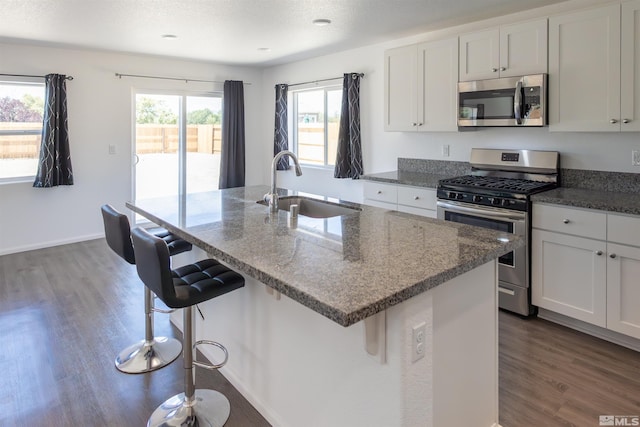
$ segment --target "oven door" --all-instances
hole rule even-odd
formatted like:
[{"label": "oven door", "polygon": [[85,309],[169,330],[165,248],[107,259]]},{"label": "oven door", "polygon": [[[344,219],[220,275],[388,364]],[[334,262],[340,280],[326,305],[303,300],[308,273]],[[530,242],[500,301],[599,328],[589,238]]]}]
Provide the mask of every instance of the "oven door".
[{"label": "oven door", "polygon": [[[522,236],[526,239],[528,224],[528,217],[525,212],[515,211],[506,209],[474,205],[466,203],[437,200],[437,215],[439,219],[497,230]],[[504,255],[499,258],[499,281],[522,288],[528,288],[528,242],[526,244],[515,250]]]}]

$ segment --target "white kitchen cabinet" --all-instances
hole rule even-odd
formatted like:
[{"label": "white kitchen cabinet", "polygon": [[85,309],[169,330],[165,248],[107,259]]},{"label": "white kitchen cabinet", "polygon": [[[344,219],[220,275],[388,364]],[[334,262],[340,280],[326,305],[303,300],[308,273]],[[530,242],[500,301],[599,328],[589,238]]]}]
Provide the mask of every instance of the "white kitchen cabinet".
[{"label": "white kitchen cabinet", "polygon": [[457,94],[456,89],[458,70],[458,47],[456,39],[447,39],[392,49],[385,51],[385,131],[457,131]]},{"label": "white kitchen cabinet", "polygon": [[547,72],[547,19],[514,24],[461,35],[459,39],[460,60],[459,81],[467,81],[545,73]]},{"label": "white kitchen cabinet", "polygon": [[602,327],[606,327],[606,243],[602,241],[535,229],[532,232],[532,303],[537,306],[586,322]]},{"label": "white kitchen cabinet", "polygon": [[640,217],[550,205],[534,204],[532,219],[532,302],[539,307],[636,338],[640,338],[640,311],[637,304],[640,298]]},{"label": "white kitchen cabinet", "polygon": [[381,183],[374,181],[365,181],[363,186],[364,190],[364,204],[377,207],[404,212],[427,217],[436,218],[436,190],[431,188],[408,186],[400,184],[393,184]]},{"label": "white kitchen cabinet", "polygon": [[638,111],[640,104],[640,44],[637,35],[640,30],[640,1],[634,0],[627,2],[551,17],[549,23],[549,118],[551,131],[600,131],[615,132],[640,130],[640,119]]}]

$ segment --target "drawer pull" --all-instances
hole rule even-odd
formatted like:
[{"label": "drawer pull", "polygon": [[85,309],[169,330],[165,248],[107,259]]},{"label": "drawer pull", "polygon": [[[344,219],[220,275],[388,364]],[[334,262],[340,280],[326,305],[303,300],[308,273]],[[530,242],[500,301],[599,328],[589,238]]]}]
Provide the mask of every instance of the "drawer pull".
[{"label": "drawer pull", "polygon": [[570,222],[570,220],[568,219],[564,219],[563,222],[565,224],[569,224]]},{"label": "drawer pull", "polygon": [[377,193],[378,194],[382,194],[382,190],[378,190]]},{"label": "drawer pull", "polygon": [[497,72],[498,70],[498,68],[492,68],[492,72]]},{"label": "drawer pull", "polygon": [[631,123],[630,122],[631,120],[629,119],[624,119],[621,121],[625,124]]},{"label": "drawer pull", "polygon": [[594,253],[599,256],[600,256],[604,253],[600,250],[599,250]]},{"label": "drawer pull", "polygon": [[506,67],[500,67],[500,71],[506,71]]},{"label": "drawer pull", "polygon": [[617,119],[611,119],[610,122],[611,124],[615,124],[619,122],[618,121]]},{"label": "drawer pull", "polygon": [[609,255],[610,257],[610,258],[614,259],[618,256],[614,253],[613,253]]},{"label": "drawer pull", "polygon": [[414,196],[414,200],[419,200],[419,196]]}]

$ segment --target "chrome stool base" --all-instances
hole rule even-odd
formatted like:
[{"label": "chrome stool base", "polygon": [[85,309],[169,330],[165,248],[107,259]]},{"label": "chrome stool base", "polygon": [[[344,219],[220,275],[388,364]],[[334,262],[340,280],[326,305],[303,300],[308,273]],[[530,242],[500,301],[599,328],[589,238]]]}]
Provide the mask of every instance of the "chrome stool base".
[{"label": "chrome stool base", "polygon": [[227,398],[217,391],[205,389],[195,389],[195,398],[191,406],[185,405],[185,394],[181,393],[172,397],[159,406],[152,414],[147,423],[147,427],[168,427],[173,426],[196,427],[222,427],[228,419],[230,414],[230,404]]},{"label": "chrome stool base", "polygon": [[121,351],[115,360],[115,365],[118,370],[125,373],[134,374],[149,372],[159,369],[173,362],[182,353],[182,345],[180,341],[173,338],[161,337],[157,337],[150,341],[142,340],[132,345]]}]

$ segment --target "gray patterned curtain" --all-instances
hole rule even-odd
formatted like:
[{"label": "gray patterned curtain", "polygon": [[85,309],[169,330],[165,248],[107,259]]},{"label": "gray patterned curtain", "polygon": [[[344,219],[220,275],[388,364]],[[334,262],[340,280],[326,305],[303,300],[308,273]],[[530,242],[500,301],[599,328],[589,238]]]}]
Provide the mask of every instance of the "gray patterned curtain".
[{"label": "gray patterned curtain", "polygon": [[343,83],[342,104],[337,151],[334,173],[334,178],[347,178],[358,179],[363,173],[363,167],[361,141],[360,126],[360,81],[361,75],[357,73],[348,73],[344,75]]},{"label": "gray patterned curtain", "polygon": [[221,159],[219,187],[221,189],[237,187],[243,187],[245,184],[245,134],[243,81],[238,81],[225,80],[224,84],[223,101],[222,130]]},{"label": "gray patterned curtain", "polygon": [[[274,143],[274,156],[281,151],[288,150],[288,85],[284,84],[277,84],[275,87],[275,120]],[[290,168],[288,155],[278,161],[277,166],[277,170],[286,170]]]},{"label": "gray patterned curtain", "polygon": [[45,88],[46,92],[45,99],[43,126],[38,168],[33,187],[52,187],[62,185],[73,185],[73,175],[70,154],[67,115],[66,88],[66,75],[48,74],[45,78]]}]

